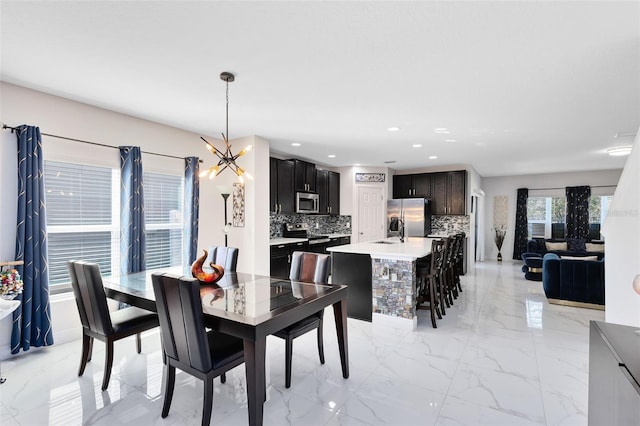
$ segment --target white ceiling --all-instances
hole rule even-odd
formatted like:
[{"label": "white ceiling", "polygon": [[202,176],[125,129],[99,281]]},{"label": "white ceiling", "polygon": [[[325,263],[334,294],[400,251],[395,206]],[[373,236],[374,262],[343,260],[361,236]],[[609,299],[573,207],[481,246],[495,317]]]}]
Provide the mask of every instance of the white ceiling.
[{"label": "white ceiling", "polygon": [[[617,133],[636,132],[640,124],[640,2],[591,1],[401,2],[196,2],[174,1],[147,2],[1,1],[1,78],[5,81],[214,137],[224,131],[225,84],[218,78],[221,71],[236,73],[236,81],[230,85],[230,138],[257,134],[269,140],[273,151],[336,167],[356,164],[382,166],[385,160],[396,160],[391,167],[400,170],[454,164],[470,164],[483,176],[622,168],[626,159],[607,156],[605,148],[632,140],[615,139]],[[449,135],[435,132],[437,128],[449,129]],[[385,130],[398,125],[400,132]]]}]

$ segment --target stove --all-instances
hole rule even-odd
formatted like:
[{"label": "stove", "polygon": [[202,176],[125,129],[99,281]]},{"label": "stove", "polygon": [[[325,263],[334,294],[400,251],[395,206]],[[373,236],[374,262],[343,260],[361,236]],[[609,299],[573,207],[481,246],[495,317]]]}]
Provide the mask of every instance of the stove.
[{"label": "stove", "polygon": [[296,223],[294,224],[285,224],[284,226],[283,237],[288,238],[308,238],[309,251],[321,253],[324,253],[328,243],[330,242],[329,236],[309,235],[309,225],[306,223]]}]

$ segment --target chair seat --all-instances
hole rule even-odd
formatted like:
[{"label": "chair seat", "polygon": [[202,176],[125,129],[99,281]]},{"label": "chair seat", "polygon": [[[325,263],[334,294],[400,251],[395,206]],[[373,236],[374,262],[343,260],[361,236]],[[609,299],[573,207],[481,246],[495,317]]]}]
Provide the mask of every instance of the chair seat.
[{"label": "chair seat", "polygon": [[212,331],[207,332],[207,337],[209,345],[213,369],[215,369],[221,366],[243,358],[244,350],[243,340],[239,338],[211,330]]},{"label": "chair seat", "polygon": [[153,312],[135,307],[129,307],[112,312],[111,313],[111,319],[114,332],[118,334],[134,329],[140,330],[141,328],[146,330],[158,326],[159,322],[157,314]]},{"label": "chair seat", "polygon": [[306,333],[314,329],[318,328],[321,320],[321,317],[318,312],[305,318],[273,334],[276,336],[285,339],[291,336],[295,337]]}]

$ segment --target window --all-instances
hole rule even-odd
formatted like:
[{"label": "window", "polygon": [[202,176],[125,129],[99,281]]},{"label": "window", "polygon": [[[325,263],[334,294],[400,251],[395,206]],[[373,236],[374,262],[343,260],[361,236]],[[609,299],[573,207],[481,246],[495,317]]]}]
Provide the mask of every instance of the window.
[{"label": "window", "polygon": [[118,268],[119,260],[119,200],[114,198],[112,188],[119,188],[118,171],[109,168],[49,161],[45,161],[45,184],[47,215],[49,271],[49,280],[52,293],[70,290],[69,277],[66,266],[68,260],[84,260],[98,263],[103,274],[107,275]]},{"label": "window", "polygon": [[563,238],[565,234],[566,197],[529,197],[527,203],[528,233],[529,238],[537,237],[542,238]]},{"label": "window", "polygon": [[613,195],[607,195],[603,196],[591,196],[589,204],[589,240],[595,239],[596,240],[601,239],[600,230],[608,213],[609,207],[613,199]]},{"label": "window", "polygon": [[[50,161],[45,161],[45,185],[47,212],[49,269],[49,281],[52,294],[71,290],[66,264],[67,260],[82,260],[98,263],[103,275],[118,273],[120,266],[120,171],[112,168]],[[182,206],[184,179],[180,176],[144,172],[144,184],[147,269],[182,265]]]},{"label": "window", "polygon": [[146,238],[146,268],[151,269],[174,266],[182,265],[182,246],[183,224],[182,216],[183,208],[183,177],[179,176],[145,172],[143,177],[144,183],[145,216]]}]

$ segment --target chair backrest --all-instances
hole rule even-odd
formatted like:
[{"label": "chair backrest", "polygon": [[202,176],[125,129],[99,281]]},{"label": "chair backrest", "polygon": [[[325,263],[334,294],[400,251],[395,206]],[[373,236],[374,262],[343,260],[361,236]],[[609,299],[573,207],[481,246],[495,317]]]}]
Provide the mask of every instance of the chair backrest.
[{"label": "chair backrest", "polygon": [[225,272],[236,272],[237,265],[237,261],[239,249],[234,247],[211,246],[209,249],[209,253],[204,266],[208,267],[210,262],[220,265],[225,269]]},{"label": "chair backrest", "polygon": [[203,372],[209,371],[212,367],[211,357],[206,332],[204,327],[202,305],[200,294],[200,285],[197,279],[167,274],[161,274],[153,273],[152,280],[164,350],[166,355],[171,358]]},{"label": "chair backrest", "polygon": [[455,257],[456,249],[456,240],[452,237],[444,238],[445,242],[445,258],[444,262],[445,264],[445,268],[449,268],[453,267]]},{"label": "chair backrest", "polygon": [[432,242],[431,255],[431,263],[430,268],[431,274],[438,275],[442,273],[444,269],[445,265],[445,240],[435,240]]},{"label": "chair backrest", "polygon": [[291,267],[290,270],[289,279],[296,281],[306,282],[318,284],[327,284],[330,271],[331,259],[330,255],[297,251],[292,253]]},{"label": "chair backrest", "polygon": [[70,276],[73,290],[81,321],[83,327],[104,335],[109,335],[113,333],[113,329],[108,307],[107,300],[102,281],[99,264],[82,261],[68,261],[67,266]]}]

